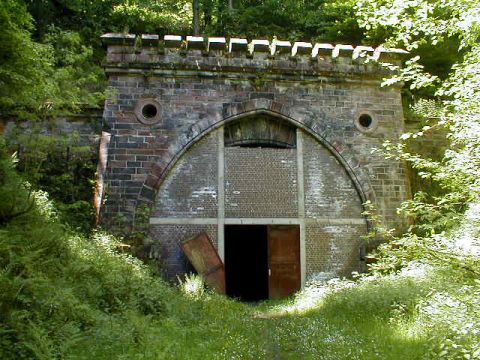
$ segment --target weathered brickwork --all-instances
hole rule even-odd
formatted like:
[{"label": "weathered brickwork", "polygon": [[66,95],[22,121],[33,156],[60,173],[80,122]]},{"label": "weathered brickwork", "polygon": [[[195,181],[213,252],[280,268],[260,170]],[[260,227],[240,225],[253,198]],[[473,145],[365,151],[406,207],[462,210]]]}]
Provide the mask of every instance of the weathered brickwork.
[{"label": "weathered brickwork", "polygon": [[365,233],[366,225],[344,225],[329,225],[308,223],[306,227],[306,247],[307,277],[322,275],[326,274],[331,277],[336,276],[349,276],[352,271],[360,271],[364,270],[364,264],[360,261],[359,256],[360,247],[362,246],[361,235]]},{"label": "weathered brickwork", "polygon": [[[150,91],[159,93],[154,97],[162,106],[163,122],[151,127],[139,123],[132,114],[133,100],[123,100],[120,92],[114,105],[106,102],[106,109],[116,108],[115,117],[107,117],[108,122],[112,124],[112,133],[117,135],[112,140],[109,160],[118,162],[110,162],[111,177],[114,182],[110,184],[110,193],[127,195],[120,198],[136,200],[143,186],[148,185],[143,190],[146,196],[150,195],[147,191],[155,189],[173,157],[185,144],[202,130],[198,124],[204,119],[213,119],[213,123],[220,122],[224,104],[245,102],[255,104],[248,99],[256,94],[254,87],[248,82],[230,84],[229,80],[194,79],[154,79],[150,79]],[[376,115],[379,125],[375,134],[365,135],[356,130],[353,121],[361,106],[351,106],[352,99],[363,99],[364,92],[362,88],[357,89],[347,84],[340,84],[344,89],[336,91],[341,95],[324,95],[335,93],[324,88],[332,87],[318,83],[315,88],[311,85],[307,87],[292,86],[293,90],[287,91],[275,83],[264,85],[263,97],[271,96],[281,104],[291,104],[290,109],[292,119],[304,119],[306,112],[310,115],[305,125],[317,134],[331,138],[333,146],[346,153],[345,159],[366,172],[371,187],[375,186],[375,190],[387,191],[405,192],[406,186],[403,171],[403,164],[395,164],[396,168],[392,169],[392,163],[370,153],[373,148],[380,148],[384,139],[396,137],[402,128],[389,128],[387,122],[395,122],[401,112],[400,95],[395,101],[389,95],[390,89],[376,89],[372,86],[368,86],[372,92],[383,93],[385,97],[380,104],[389,109],[393,109],[392,103],[396,103],[396,110],[389,110],[393,115]],[[115,79],[124,79],[119,82],[132,85],[125,88],[117,88],[118,92],[145,91],[143,78],[135,78],[136,82],[129,82],[128,78],[111,76]],[[379,103],[364,103],[364,110],[375,114],[381,112]],[[382,212],[390,218],[395,216],[396,202],[390,206],[386,204]],[[325,98],[336,98],[336,102],[346,104],[345,108],[328,107],[329,100],[321,100]],[[196,86],[203,88],[213,88],[209,101],[205,101],[204,90],[196,90]],[[124,209],[116,207],[110,215],[114,215],[120,211],[134,211],[134,202]],[[172,87],[167,94],[160,88],[167,85]],[[155,158],[156,166],[151,170],[151,162]],[[131,94],[132,98],[139,99],[140,95]],[[108,207],[113,204],[108,204],[105,213],[111,212]],[[305,101],[308,92],[311,101]],[[117,165],[119,170],[112,171]],[[184,95],[187,88],[188,96]]]},{"label": "weathered brickwork", "polygon": [[[323,146],[310,136],[303,134],[305,190],[306,245],[306,271],[307,277],[323,274],[329,276],[345,276],[354,271],[361,271],[364,267],[361,258],[362,237],[367,231],[367,222],[362,215],[363,210],[361,198],[352,180],[337,159]],[[342,223],[337,225],[316,223],[319,219],[325,222],[337,221]]]},{"label": "weathered brickwork", "polygon": [[102,115],[101,111],[94,111],[92,110],[80,115],[60,116],[41,122],[36,121],[32,122],[27,121],[19,122],[11,120],[6,120],[0,119],[0,134],[12,141],[15,136],[12,132],[19,133],[38,133],[44,136],[51,136],[56,137],[71,136],[75,136],[75,144],[89,147],[93,153],[97,153],[98,143],[102,128]]},{"label": "weathered brickwork", "polygon": [[247,148],[237,147],[226,147],[225,152],[225,189],[226,199],[225,203],[226,217],[233,218],[272,218],[281,217],[285,218],[298,216],[296,149]]},{"label": "weathered brickwork", "polygon": [[189,270],[193,270],[189,265],[188,259],[185,256],[181,248],[182,241],[186,240],[202,232],[206,232],[216,247],[217,245],[217,233],[216,226],[202,225],[164,225],[160,226],[152,225],[150,231],[151,235],[153,239],[162,239],[162,241],[155,241],[148,245],[149,250],[148,254],[150,257],[158,260],[166,278],[172,279],[176,279],[176,275],[184,273]]},{"label": "weathered brickwork", "polygon": [[362,218],[361,214],[363,210],[360,196],[352,181],[343,167],[333,155],[323,146],[310,136],[304,134],[304,163],[305,185],[305,214],[306,218],[330,218],[337,219]]},{"label": "weathered brickwork", "polygon": [[[105,223],[120,214],[133,223],[138,209],[145,206],[152,208],[151,233],[152,249],[172,249],[181,240],[207,227],[222,251],[222,227],[229,221],[288,218],[289,223],[301,224],[306,257],[304,276],[320,272],[342,274],[361,269],[360,255],[361,239],[367,228],[366,221],[361,215],[363,202],[370,200],[377,208],[384,222],[392,226],[403,226],[396,215],[396,209],[408,194],[403,163],[372,153],[372,149],[381,147],[384,140],[396,138],[403,130],[403,115],[399,87],[384,88],[379,85],[389,72],[373,61],[365,63],[359,53],[364,51],[376,58],[384,55],[389,62],[400,64],[392,52],[358,47],[297,44],[289,47],[283,43],[271,46],[269,52],[260,52],[252,42],[253,53],[232,40],[228,49],[220,40],[190,38],[187,42],[171,37],[159,42],[155,37],[143,38],[143,46],[135,45],[135,37],[123,35],[107,36],[109,43],[106,65],[110,85],[116,95],[105,103],[104,119],[112,135],[105,178],[107,194],[102,213]],[[225,147],[221,133],[230,122],[251,119],[257,115],[272,117],[302,130],[303,148],[292,149]],[[164,259],[172,274],[184,270],[179,257],[152,250],[151,257]]]},{"label": "weathered brickwork", "polygon": [[175,165],[171,170],[169,175],[162,184],[158,192],[155,208],[152,214],[153,217],[217,217],[217,186],[218,182],[217,157],[218,152],[216,132],[213,132],[193,146]]}]

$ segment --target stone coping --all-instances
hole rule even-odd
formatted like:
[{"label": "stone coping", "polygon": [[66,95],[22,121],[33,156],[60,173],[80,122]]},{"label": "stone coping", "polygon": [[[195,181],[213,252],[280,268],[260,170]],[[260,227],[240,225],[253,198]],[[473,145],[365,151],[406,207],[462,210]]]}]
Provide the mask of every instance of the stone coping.
[{"label": "stone coping", "polygon": [[375,48],[368,46],[356,46],[341,44],[337,44],[301,42],[280,41],[275,39],[271,41],[263,39],[256,39],[249,41],[243,38],[237,38],[213,37],[168,35],[162,36],[151,34],[144,34],[140,35],[119,33],[108,33],[101,36],[103,43],[108,46],[130,46],[138,49],[144,47],[163,49],[174,49],[187,51],[198,50],[215,55],[229,54],[233,56],[264,54],[274,57],[283,54],[294,58],[303,57],[313,58],[329,57],[333,59],[340,57],[346,57],[354,60],[362,58],[377,61],[401,60],[408,52],[402,49],[379,47]]}]

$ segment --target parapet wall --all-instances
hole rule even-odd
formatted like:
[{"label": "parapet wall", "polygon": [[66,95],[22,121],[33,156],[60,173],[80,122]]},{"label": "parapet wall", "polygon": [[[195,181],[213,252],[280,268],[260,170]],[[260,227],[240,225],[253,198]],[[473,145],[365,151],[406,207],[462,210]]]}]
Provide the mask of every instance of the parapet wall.
[{"label": "parapet wall", "polygon": [[155,70],[175,70],[180,68],[198,73],[205,71],[225,71],[247,73],[280,74],[283,78],[287,76],[329,76],[333,73],[341,74],[360,75],[364,79],[370,75],[376,77],[388,74],[388,70],[377,64],[384,62],[400,65],[399,58],[407,52],[400,49],[373,48],[368,46],[336,45],[324,43],[292,42],[286,41],[251,40],[236,38],[227,39],[220,37],[203,37],[167,35],[161,40],[158,35],[106,34],[101,37],[108,48],[106,68],[109,73],[135,68],[139,70],[151,69],[155,75]]}]

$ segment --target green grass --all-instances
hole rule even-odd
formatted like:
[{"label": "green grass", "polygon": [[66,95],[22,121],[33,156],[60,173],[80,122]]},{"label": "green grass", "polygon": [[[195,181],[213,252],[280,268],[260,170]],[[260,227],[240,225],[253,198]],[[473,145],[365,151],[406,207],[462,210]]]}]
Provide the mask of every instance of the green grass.
[{"label": "green grass", "polygon": [[[134,259],[115,252],[112,238],[100,234],[90,241],[69,233],[54,223],[11,223],[0,232],[4,270],[1,275],[2,295],[1,347],[3,359],[33,358],[46,359],[62,358],[69,359],[410,359],[439,358],[448,339],[454,339],[444,359],[469,358],[456,356],[459,348],[471,355],[475,350],[473,340],[463,339],[447,325],[456,312],[443,309],[443,321],[433,320],[420,311],[436,293],[465,300],[480,290],[478,284],[449,269],[447,274],[442,270],[433,271],[427,276],[395,276],[375,278],[354,283],[343,280],[331,285],[321,284],[313,285],[292,299],[281,301],[268,301],[254,305],[241,303],[203,290],[197,286],[174,287],[164,283]],[[470,319],[475,316],[477,332],[480,324],[478,312],[467,310],[463,316]],[[470,283],[467,293],[458,290]],[[192,293],[185,292],[189,288],[198,289]]]},{"label": "green grass", "polygon": [[282,301],[268,301],[254,305],[244,304],[203,290],[196,277],[190,277],[180,288],[166,284],[136,259],[116,251],[117,239],[99,232],[89,237],[73,233],[56,220],[56,213],[45,193],[35,193],[35,207],[23,214],[21,209],[28,209],[30,201],[27,188],[13,170],[9,161],[0,151],[0,199],[10,199],[0,204],[0,359],[288,359],[480,359],[480,280],[453,268],[433,268],[426,273],[363,278],[357,282],[339,281],[328,284],[312,284],[294,298]]},{"label": "green grass", "polygon": [[[194,277],[188,281],[196,283],[175,287],[164,283],[136,260],[115,251],[115,239],[103,234],[87,239],[71,233],[53,221],[46,221],[43,214],[38,213],[12,221],[0,230],[0,257],[2,264],[0,306],[0,353],[2,359],[250,359],[474,359],[478,350],[480,322],[479,305],[480,285],[454,269],[438,269],[423,276],[385,276],[356,282],[340,281],[336,283],[312,285],[292,299],[281,301],[269,301],[253,305],[245,304],[203,290]],[[442,308],[443,300],[458,301],[465,309],[456,328],[451,326],[452,319],[459,317],[456,306]],[[461,335],[462,320],[472,321],[471,332]],[[433,307],[440,315],[433,319],[424,310]]]},{"label": "green grass", "polygon": [[[419,308],[424,300],[432,295],[433,289],[442,289],[453,294],[461,279],[446,278],[440,270],[422,278],[399,276],[361,282],[353,286],[346,281],[335,286],[324,286],[326,293],[315,296],[311,294],[319,287],[311,287],[292,300],[265,302],[255,305],[243,304],[208,292],[194,297],[177,292],[170,300],[166,317],[159,319],[153,318],[133,319],[138,333],[136,342],[131,341],[132,331],[124,339],[96,336],[84,339],[76,348],[72,348],[69,357],[74,359],[101,358],[150,359],[383,359],[436,359],[440,357],[442,343],[453,336],[452,329],[441,327],[439,323],[421,316]],[[466,358],[456,355],[463,346],[460,342],[457,348],[447,353],[445,359]],[[108,325],[101,333],[118,334],[126,329],[108,329]],[[464,344],[463,349],[473,354],[473,350]]]}]

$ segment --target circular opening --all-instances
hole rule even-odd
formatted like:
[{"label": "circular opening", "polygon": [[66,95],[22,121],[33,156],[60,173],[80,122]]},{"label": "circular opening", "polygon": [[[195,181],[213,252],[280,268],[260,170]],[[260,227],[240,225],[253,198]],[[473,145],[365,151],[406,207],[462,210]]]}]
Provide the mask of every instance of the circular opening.
[{"label": "circular opening", "polygon": [[359,125],[363,127],[364,128],[370,128],[373,122],[373,120],[371,116],[367,114],[363,114],[359,117],[358,121]]},{"label": "circular opening", "polygon": [[157,114],[157,109],[155,105],[151,104],[147,104],[142,107],[142,113],[143,117],[147,119],[151,119],[155,117]]}]

